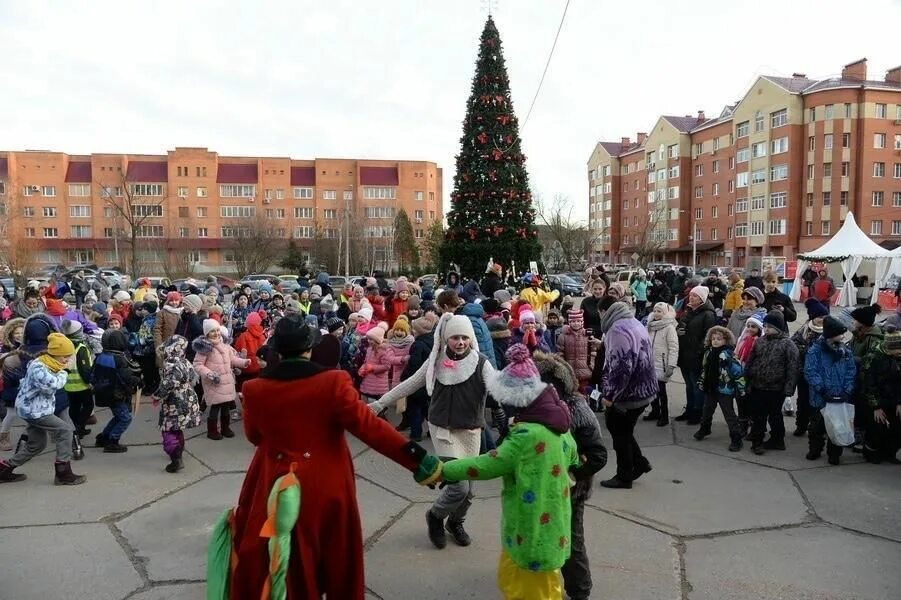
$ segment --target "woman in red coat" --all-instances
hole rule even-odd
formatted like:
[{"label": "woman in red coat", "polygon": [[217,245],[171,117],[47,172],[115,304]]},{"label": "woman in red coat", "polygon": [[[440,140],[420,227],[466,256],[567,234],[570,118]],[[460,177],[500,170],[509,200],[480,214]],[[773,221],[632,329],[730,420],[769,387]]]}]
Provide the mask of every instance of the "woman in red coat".
[{"label": "woman in red coat", "polygon": [[287,575],[288,600],[318,600],[323,596],[344,600],[364,599],[363,541],[351,454],[345,438],[345,430],[416,475],[417,480],[424,481],[420,464],[427,455],[425,449],[401,436],[389,423],[376,417],[361,400],[345,370],[326,370],[308,359],[320,333],[296,318],[286,317],[278,322],[271,344],[281,357],[280,363],[244,385],[244,423],[247,439],[257,447],[240,493],[233,529],[233,546],[237,555],[229,593],[233,600],[259,598],[269,574],[268,539],[259,535],[267,517],[267,500],[276,479],[289,473],[292,463],[301,488],[300,516],[294,529]]}]

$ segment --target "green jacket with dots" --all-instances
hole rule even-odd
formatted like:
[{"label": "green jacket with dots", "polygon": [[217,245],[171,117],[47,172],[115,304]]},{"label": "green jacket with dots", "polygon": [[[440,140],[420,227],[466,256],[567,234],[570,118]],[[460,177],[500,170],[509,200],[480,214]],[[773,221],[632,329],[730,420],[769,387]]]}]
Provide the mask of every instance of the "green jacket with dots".
[{"label": "green jacket with dots", "polygon": [[571,511],[569,470],[580,464],[574,439],[568,431],[561,434],[539,423],[519,422],[512,428],[502,444],[495,450],[481,456],[454,460],[444,464],[443,476],[446,481],[503,479],[502,504],[502,546],[516,564],[524,569],[537,572],[558,570],[570,556],[570,527]]}]

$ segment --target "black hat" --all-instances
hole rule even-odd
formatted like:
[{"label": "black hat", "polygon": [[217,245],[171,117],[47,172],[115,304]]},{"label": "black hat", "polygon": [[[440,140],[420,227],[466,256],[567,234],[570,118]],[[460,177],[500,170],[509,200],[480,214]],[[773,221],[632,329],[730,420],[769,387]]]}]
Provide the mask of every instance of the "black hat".
[{"label": "black hat", "polygon": [[881,307],[877,304],[869,305],[857,308],[851,312],[851,318],[865,326],[874,326],[876,315],[881,312]]},{"label": "black hat", "polygon": [[822,336],[827,340],[844,334],[847,332],[847,328],[837,319],[831,316],[825,316],[823,323],[823,329]]},{"label": "black hat", "polygon": [[770,325],[782,331],[787,332],[786,322],[782,311],[778,310],[772,310],[768,312],[763,321],[764,325]]},{"label": "black hat", "polygon": [[295,357],[312,349],[319,341],[321,334],[318,328],[309,327],[302,318],[293,315],[281,318],[276,325],[272,340],[273,348],[283,357]]}]

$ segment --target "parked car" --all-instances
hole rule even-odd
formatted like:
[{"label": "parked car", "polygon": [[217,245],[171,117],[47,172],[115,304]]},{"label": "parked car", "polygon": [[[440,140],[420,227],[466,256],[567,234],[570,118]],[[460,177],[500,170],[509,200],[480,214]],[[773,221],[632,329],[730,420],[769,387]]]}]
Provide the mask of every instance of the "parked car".
[{"label": "parked car", "polygon": [[288,294],[300,289],[300,285],[298,282],[299,275],[288,274],[290,275],[283,275],[279,276],[279,281],[276,285],[277,291],[283,294]]},{"label": "parked car", "polygon": [[417,279],[415,283],[420,289],[428,287],[431,288],[436,288],[438,281],[438,274],[427,274],[421,276]]},{"label": "parked car", "polygon": [[163,276],[143,276],[135,279],[135,288],[138,281],[145,279],[149,280],[151,289],[156,290],[160,288],[164,288],[168,287],[174,283],[168,278]]},{"label": "parked car", "polygon": [[560,274],[558,275],[548,275],[548,284],[553,289],[559,290],[562,295],[577,296],[583,296],[583,286],[570,277],[564,274]]},{"label": "parked car", "polygon": [[281,281],[279,277],[269,274],[253,274],[245,277],[237,283],[242,287],[246,285],[250,286],[253,291],[257,290],[263,283],[267,282],[274,287],[278,286]]},{"label": "parked car", "polygon": [[616,276],[613,282],[620,282],[624,283],[628,285],[632,278],[634,276],[638,274],[638,271],[629,269],[630,270],[621,270],[616,273]]},{"label": "parked car", "polygon": [[585,282],[584,275],[581,273],[571,272],[563,273],[580,285],[584,286]]}]

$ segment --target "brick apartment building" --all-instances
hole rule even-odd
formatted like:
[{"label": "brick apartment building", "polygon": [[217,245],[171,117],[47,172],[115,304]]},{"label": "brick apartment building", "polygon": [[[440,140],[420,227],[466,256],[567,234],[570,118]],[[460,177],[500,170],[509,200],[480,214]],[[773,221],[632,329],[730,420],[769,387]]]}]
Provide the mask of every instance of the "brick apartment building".
[{"label": "brick apartment building", "polygon": [[141,223],[141,263],[154,275],[176,253],[188,252],[188,259],[200,271],[229,271],[236,251],[230,247],[250,219],[267,224],[273,236],[296,242],[309,257],[317,240],[356,236],[369,255],[367,262],[382,268],[390,266],[394,216],[402,207],[409,215],[417,238],[424,239],[430,223],[443,218],[442,171],[434,162],[339,159],[296,160],[287,158],[221,156],[204,148],[178,148],[162,155],[94,154],[87,156],[45,151],[0,152],[0,199],[9,223],[23,243],[34,244],[37,264],[115,264],[127,252],[120,218],[106,197],[123,198],[123,188],[133,195],[130,203],[150,216]]},{"label": "brick apartment building", "polygon": [[696,234],[699,265],[753,266],[764,256],[787,256],[819,247],[835,233],[850,210],[863,230],[889,249],[901,245],[901,66],[888,71],[883,80],[868,80],[866,58],[844,66],[841,78],[816,80],[799,73],[789,77],[760,76],[741,99],[712,118],[700,112],[695,116],[661,116],[649,133],[638,133],[636,141],[624,136],[619,142],[597,142],[588,162],[590,226],[595,235],[594,252],[596,261],[629,263],[631,254],[653,249],[658,260],[689,265]]}]

